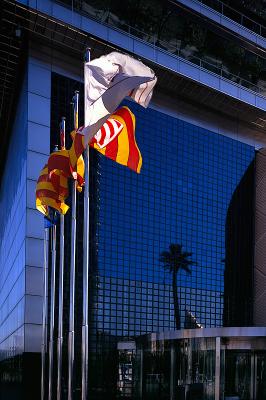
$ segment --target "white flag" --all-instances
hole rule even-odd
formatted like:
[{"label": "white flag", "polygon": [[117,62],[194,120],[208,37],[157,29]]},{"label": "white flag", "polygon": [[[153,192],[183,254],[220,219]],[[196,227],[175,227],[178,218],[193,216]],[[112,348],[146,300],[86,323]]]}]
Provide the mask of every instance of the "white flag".
[{"label": "white flag", "polygon": [[84,78],[85,90],[85,127],[82,132],[85,137],[85,144],[87,144],[98,131],[107,119],[115,110],[126,96],[129,96],[142,106],[147,107],[152,96],[153,89],[156,83],[157,79],[153,70],[152,70],[141,62],[127,55],[116,52],[113,52],[108,55],[93,60],[85,64]]}]

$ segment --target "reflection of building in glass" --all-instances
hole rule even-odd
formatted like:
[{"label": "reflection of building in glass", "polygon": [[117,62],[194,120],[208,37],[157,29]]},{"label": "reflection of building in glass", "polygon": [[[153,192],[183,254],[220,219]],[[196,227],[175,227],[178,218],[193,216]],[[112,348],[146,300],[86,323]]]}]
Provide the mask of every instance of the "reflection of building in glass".
[{"label": "reflection of building in glass", "polygon": [[[265,195],[265,96],[265,31],[256,15],[263,2],[259,0],[256,10],[245,2],[255,22],[242,15],[243,9],[232,10],[233,3],[203,0],[196,11],[197,1],[184,0],[176,2],[155,0],[127,1],[122,7],[119,1],[37,1],[33,9],[5,0],[3,9],[4,17],[0,29],[0,36],[10,38],[6,43],[12,61],[6,68],[5,80],[10,96],[0,97],[0,119],[3,140],[0,152],[0,398],[16,397],[39,398],[39,357],[41,338],[43,243],[43,220],[35,209],[34,191],[37,177],[50,151],[58,141],[58,124],[61,116],[66,116],[67,132],[71,130],[71,100],[74,90],[78,89],[83,103],[82,62],[84,49],[90,45],[92,59],[116,49],[140,58],[157,72],[158,82],[150,107],[146,110],[129,101],[124,101],[136,115],[136,137],[143,156],[142,174],[138,175],[90,150],[90,251],[89,332],[89,398],[93,400],[119,399],[260,400],[265,399],[265,378],[264,329],[258,330],[251,325],[266,325],[264,306],[266,294]],[[75,365],[75,398],[81,398],[81,362],[83,211],[82,193],[78,199]],[[70,213],[65,218],[66,230],[64,313],[63,390],[67,395],[67,342],[69,297],[70,219]],[[182,251],[190,254],[189,274],[180,268],[176,276],[176,294],[173,289],[173,276],[160,260],[162,252],[168,251],[171,244],[182,246]],[[177,330],[174,300],[177,296],[181,330]],[[17,70],[21,64],[22,85],[16,82]],[[13,28],[14,21],[19,25],[20,37]],[[3,88],[0,77],[0,96]]]},{"label": "reflection of building in glass", "polygon": [[[93,322],[91,342],[96,353],[97,377],[91,384],[101,387],[108,385],[109,390],[117,390],[108,370],[115,368],[114,359],[107,352],[116,350],[116,340],[128,339],[150,332],[160,332],[175,328],[171,275],[164,269],[159,261],[161,251],[168,248],[172,242],[182,243],[184,250],[189,250],[197,264],[191,266],[192,275],[181,272],[177,275],[178,283],[178,293],[181,315],[181,327],[222,327],[224,294],[224,259],[231,258],[225,253],[226,233],[225,221],[231,211],[233,218],[231,230],[233,237],[239,238],[244,227],[237,225],[237,210],[244,215],[252,208],[252,191],[248,191],[244,181],[253,182],[251,164],[254,159],[255,152],[253,147],[227,137],[222,136],[151,109],[143,111],[133,104],[128,102],[137,119],[137,139],[142,152],[144,163],[142,174],[137,176],[101,156],[97,159],[98,214],[92,213],[97,231],[91,234],[91,246],[97,248],[97,270],[95,274],[91,307]],[[70,81],[54,74],[52,83],[57,87],[59,81],[62,87],[69,87]],[[61,95],[59,91],[53,99],[54,104],[61,104]],[[101,369],[99,364],[102,359],[110,368]],[[247,216],[239,220],[248,225]],[[165,141],[165,137],[171,138],[171,146]],[[239,285],[246,280],[236,279]],[[52,109],[52,121],[56,117]],[[231,287],[228,293],[236,293]],[[239,299],[243,307],[243,295]],[[229,282],[233,285],[233,274]],[[245,230],[248,236],[251,230]],[[249,246],[243,246],[248,252]],[[229,240],[234,250],[234,243]],[[95,190],[92,184],[91,193]]]},{"label": "reflection of building in glass", "polygon": [[222,393],[222,398],[226,400],[252,399],[263,400],[266,393],[265,368],[266,355],[265,348],[265,328],[254,329],[250,328],[241,329],[237,328],[220,328],[216,329],[200,329],[170,332],[146,335],[138,339],[134,354],[138,366],[135,391],[144,400],[169,398],[170,395],[179,400],[193,399],[208,400],[220,399],[219,393]]},{"label": "reflection of building in glass", "polygon": [[[130,33],[173,54],[177,55],[235,82],[251,88],[255,85],[261,86],[261,90],[265,91],[265,61],[263,53],[259,52],[256,55],[256,50],[249,51],[243,43],[234,36],[218,32],[216,26],[201,18],[195,13],[192,18],[191,11],[178,2],[174,5],[169,2],[162,2],[158,0],[148,1],[144,0],[137,2],[129,0],[122,10],[119,0],[103,2],[96,1],[92,6],[85,1],[77,4],[77,9],[84,12],[90,16],[106,23],[125,32]],[[238,23],[242,21],[246,27],[252,29],[258,34],[261,29],[266,37],[266,33],[262,20],[258,23],[247,18],[243,18],[243,14],[237,12],[229,6],[221,6],[221,1],[215,0],[210,4],[218,11],[222,11],[225,16],[231,18]],[[206,5],[210,6],[209,1],[205,0]],[[64,0],[64,3],[69,4],[69,0]]]}]

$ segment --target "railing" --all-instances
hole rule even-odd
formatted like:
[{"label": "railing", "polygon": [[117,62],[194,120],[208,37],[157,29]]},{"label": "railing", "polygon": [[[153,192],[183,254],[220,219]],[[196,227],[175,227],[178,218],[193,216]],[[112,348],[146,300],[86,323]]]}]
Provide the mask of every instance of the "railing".
[{"label": "railing", "polygon": [[[228,5],[224,3],[220,0],[195,0],[198,2],[207,6],[212,9],[216,10],[218,12],[222,15],[238,23],[244,27],[248,29],[261,36],[266,38],[266,27],[252,19],[253,18],[248,17],[241,12]],[[83,0],[61,0],[62,3],[67,4],[71,7],[78,10],[82,10],[85,3],[87,2]],[[175,0],[177,4],[180,1]]]},{"label": "railing", "polygon": [[130,36],[137,37],[145,42],[150,44],[154,49],[154,50],[159,49],[178,57],[182,58],[202,68],[214,73],[219,76],[225,78],[250,90],[265,96],[266,94],[266,81],[265,84],[265,88],[253,83],[230,72],[225,66],[217,64],[211,63],[194,55],[186,56],[184,51],[166,41],[158,40],[155,36],[149,35],[135,28],[131,27],[127,25],[123,25],[125,29],[120,29],[127,32]]},{"label": "railing", "polygon": [[236,10],[230,6],[224,3],[219,0],[196,0],[199,2],[215,10],[224,16],[238,23],[244,27],[263,37],[266,37],[266,28],[262,25],[240,12]]},{"label": "railing", "polygon": [[[122,22],[111,12],[109,8],[98,10],[100,9],[92,9],[86,10],[86,3],[79,0],[74,3],[74,9],[78,9],[78,11],[84,14],[106,26],[111,27],[116,30],[124,32],[134,38],[135,37],[152,47],[155,55],[157,49],[158,49],[173,56],[182,58],[200,67],[235,83],[261,95],[266,96],[266,80],[265,83],[265,87],[256,84],[230,72],[229,68],[220,62],[214,63],[207,61],[192,54],[187,55],[187,49],[180,49],[177,44],[174,44],[169,41],[162,40],[153,32],[147,33],[126,24],[127,23]],[[64,3],[64,5],[68,4],[69,0],[58,0],[59,3]],[[199,0],[202,2],[210,2],[214,0]]]}]

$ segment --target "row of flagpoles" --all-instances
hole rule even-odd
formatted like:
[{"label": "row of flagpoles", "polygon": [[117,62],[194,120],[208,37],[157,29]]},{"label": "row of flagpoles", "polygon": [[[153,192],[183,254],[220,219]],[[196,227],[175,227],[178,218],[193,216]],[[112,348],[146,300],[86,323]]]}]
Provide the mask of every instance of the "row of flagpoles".
[{"label": "row of flagpoles", "polygon": [[[42,331],[42,365],[41,388],[41,400],[45,399],[46,378],[45,371],[47,371],[46,364],[46,356],[47,348],[49,353],[48,376],[48,399],[53,400],[54,354],[55,303],[56,252],[57,230],[56,223],[48,224],[44,230],[44,258],[43,281],[43,308]],[[85,151],[85,172],[84,207],[83,259],[83,312],[82,335],[82,399],[87,399],[88,359],[88,287],[89,265],[89,173],[89,147]],[[68,400],[72,400],[73,388],[73,375],[75,340],[75,300],[76,254],[76,228],[77,182],[74,178],[72,183],[71,248],[70,273],[70,291],[69,314],[68,351]],[[57,388],[56,392],[57,399],[61,399],[62,395],[62,364],[63,342],[63,307],[64,285],[64,251],[65,245],[64,241],[65,217],[61,212],[60,217],[60,250],[59,271],[58,294],[58,326],[57,349]],[[50,297],[49,348],[47,345],[48,334],[47,330],[48,322],[48,273],[49,251],[49,227],[51,227],[51,249],[52,247],[50,286]],[[79,123],[79,92],[76,90],[73,100],[73,120],[74,130],[77,131]],[[60,124],[60,138],[61,150],[65,150],[65,141],[66,127],[65,118],[63,117]],[[90,58],[90,52],[88,49],[85,56],[85,62],[89,62]],[[52,218],[54,223],[56,218],[53,214]]]},{"label": "row of flagpoles", "polygon": [[[51,247],[52,251],[51,258],[50,293],[50,309],[48,359],[48,399],[53,400],[54,353],[55,306],[55,300],[56,256],[57,228],[55,215],[52,215],[52,224],[48,223],[44,230],[44,258],[43,281],[43,292],[44,298],[43,305],[42,334],[42,363],[41,396],[42,400],[45,399],[46,375],[45,377],[46,365],[47,340],[48,336],[47,327],[48,323],[47,319],[48,303],[48,273],[49,251],[49,228],[51,228]],[[82,343],[82,372],[82,399],[86,399],[87,395],[88,346],[88,304],[87,300],[88,296],[89,254],[89,190],[88,186],[89,166],[89,150],[85,151],[86,169],[86,180],[84,198],[84,232],[83,241],[84,245],[83,272],[83,310]],[[72,182],[71,249],[70,272],[70,291],[69,314],[68,349],[68,400],[72,400],[73,386],[74,350],[75,346],[75,292],[76,270],[76,234],[77,182],[74,178]],[[64,242],[65,218],[64,214],[60,214],[60,250],[58,292],[58,326],[57,349],[57,399],[61,399],[62,395],[62,364],[63,342],[63,307],[64,285],[64,254],[65,244]],[[78,130],[79,98],[79,92],[76,90],[73,100],[73,112],[74,130]],[[60,138],[61,150],[65,150],[65,139],[66,127],[65,118],[63,117],[60,124]]]},{"label": "row of flagpoles", "polygon": [[[69,208],[64,200],[68,197],[68,182],[70,177],[72,186],[71,223],[69,303],[68,354],[68,375],[67,388],[68,400],[72,400],[74,388],[75,322],[76,243],[77,217],[76,211],[77,193],[84,184],[83,258],[83,302],[82,325],[82,346],[80,350],[82,355],[82,400],[87,399],[88,389],[88,346],[89,342],[88,325],[89,314],[88,295],[89,261],[89,146],[95,149],[107,157],[139,173],[142,165],[142,158],[135,139],[135,116],[126,106],[116,110],[120,102],[128,95],[136,102],[145,107],[148,106],[156,80],[156,76],[152,70],[140,62],[126,55],[114,52],[91,62],[89,49],[87,50],[84,71],[84,85],[85,103],[84,110],[85,128],[78,128],[79,100],[79,92],[76,91],[73,100],[73,110],[74,130],[71,134],[73,141],[71,148],[67,150],[65,144],[66,125],[63,117],[60,124],[60,140],[61,148],[51,154],[38,179],[36,190],[36,208],[45,215],[49,222],[44,231],[43,305],[42,334],[42,358],[41,399],[55,400],[53,378],[57,376],[56,395],[57,400],[62,399],[63,325],[64,267],[65,263],[64,256],[65,243],[64,234],[65,226],[64,215]],[[58,212],[60,216],[60,242],[58,291],[56,294],[57,221]],[[57,369],[54,362],[55,303],[58,295],[58,332],[56,345],[57,351]],[[48,343],[48,275],[50,279],[49,346]],[[49,269],[49,250],[51,246],[51,264]],[[45,358],[48,352],[48,366]]]},{"label": "row of flagpoles", "polygon": [[[90,264],[89,255],[89,149],[88,145],[84,152],[85,173],[84,180],[85,178],[84,197],[84,210],[83,233],[83,295],[82,330],[82,396],[82,400],[87,400],[88,388],[88,358],[89,354],[88,345],[89,347],[88,340],[89,340],[88,329],[89,303],[88,305],[89,277],[89,268]],[[88,63],[90,62],[90,51],[87,51],[85,57],[85,62]],[[84,119],[86,116],[85,111],[84,113]],[[85,70],[84,73],[85,76]]]},{"label": "row of flagpoles", "polygon": [[[69,317],[69,322],[68,345],[68,400],[72,400],[73,382],[74,354],[75,334],[75,288],[76,266],[76,212],[77,198],[76,187],[77,183],[75,179],[72,182],[72,204],[71,208],[72,212],[71,217],[71,248],[70,271],[70,294]],[[74,100],[73,108],[74,112],[74,129],[77,130],[78,128],[78,109],[79,94],[80,93],[76,92],[73,100]]]},{"label": "row of flagpoles", "polygon": [[[62,379],[62,362],[63,340],[63,311],[64,277],[64,244],[65,246],[64,240],[65,218],[63,214],[60,214],[60,251],[59,272],[58,295],[58,328],[57,351],[57,399],[61,399],[61,395],[62,387],[61,383]],[[60,137],[61,149],[65,149],[65,145],[66,123],[65,118],[63,117],[60,124]]]}]

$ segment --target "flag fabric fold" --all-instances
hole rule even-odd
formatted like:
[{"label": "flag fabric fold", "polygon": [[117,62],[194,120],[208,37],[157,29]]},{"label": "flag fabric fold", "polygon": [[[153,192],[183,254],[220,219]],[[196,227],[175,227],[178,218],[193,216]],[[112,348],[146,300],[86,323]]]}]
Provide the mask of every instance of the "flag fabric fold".
[{"label": "flag fabric fold", "polygon": [[73,166],[71,164],[69,150],[63,149],[62,150],[53,152],[48,158],[48,162],[41,171],[37,182],[36,191],[36,208],[47,217],[49,218],[49,207],[50,207],[58,211],[59,213],[64,214],[68,211],[69,207],[65,202],[65,201],[69,194],[68,183],[68,179],[72,176],[77,182],[76,188],[81,193],[84,182],[84,169],[85,171],[84,161],[82,155],[82,151],[79,155],[79,157],[74,160],[72,158]]},{"label": "flag fabric fold", "polygon": [[120,133],[116,136],[103,147],[100,145],[101,141],[96,134],[90,143],[91,148],[92,147],[108,158],[109,158],[116,162],[129,168],[138,173],[140,173],[141,168],[142,164],[142,157],[139,149],[136,142],[135,135],[135,117],[128,107],[123,106],[118,110],[111,116],[120,123],[123,128]]},{"label": "flag fabric fold", "polygon": [[67,179],[62,175],[55,179],[57,182],[54,181],[52,182],[49,177],[48,167],[46,164],[41,171],[37,182],[36,191],[36,206],[37,210],[43,214],[48,217],[49,215],[49,207],[51,207],[59,212],[59,213],[64,214],[66,213],[69,207],[65,204],[65,200],[68,194],[67,185]]},{"label": "flag fabric fold", "polygon": [[[115,111],[123,99],[128,96],[143,107],[147,107],[151,99],[154,87],[157,81],[154,71],[140,61],[129,56],[117,52],[113,52],[85,64],[84,77],[85,105],[85,126],[72,133],[73,144],[69,150],[64,148],[63,132],[60,131],[62,149],[51,154],[37,181],[36,194],[36,208],[49,218],[49,206],[65,215],[69,207],[64,203],[68,195],[68,179],[72,177],[77,181],[77,188],[80,192],[84,183],[84,162],[82,154],[85,149],[89,145],[107,157],[139,173],[142,165],[142,157],[135,139],[135,117],[128,107],[123,107]],[[74,118],[77,125],[77,111]]]},{"label": "flag fabric fold", "polygon": [[[82,154],[86,147],[84,137],[82,133],[83,127],[76,131],[70,132],[73,140],[70,150],[65,149],[53,152],[49,157],[47,165],[43,168],[37,181],[36,194],[36,208],[46,216],[48,216],[50,206],[62,214],[66,213],[69,207],[64,203],[69,194],[68,185],[68,180],[71,176],[77,180],[77,188],[80,192],[84,183],[84,162]],[[139,173],[142,165],[142,157],[136,142],[135,135],[135,117],[128,107],[124,106],[117,110],[103,125],[90,142],[90,146],[95,149],[108,158]]]},{"label": "flag fabric fold", "polygon": [[157,81],[154,71],[142,63],[142,62],[131,57],[117,52],[113,52],[109,54],[93,60],[85,64],[84,76],[85,86],[85,127],[82,133],[85,137],[86,146],[106,120],[115,110],[126,96],[129,96],[143,107],[147,107],[150,101],[154,87]]},{"label": "flag fabric fold", "polygon": [[[138,173],[140,172],[142,164],[142,157],[135,138],[135,117],[128,107],[123,106],[112,114],[97,133],[88,144],[93,148],[100,152],[100,153],[116,162],[129,168]],[[70,151],[69,149],[70,163],[75,169],[76,161],[85,148],[84,136],[82,134],[83,128],[81,128],[76,132]]]},{"label": "flag fabric fold", "polygon": [[[84,185],[84,181],[85,167],[83,158],[82,153],[84,148],[83,145],[81,150],[77,158],[73,156],[72,151],[68,150],[62,150],[53,152],[50,156],[48,160],[48,169],[50,180],[54,179],[54,175],[62,175],[67,178],[72,176],[77,182],[77,189],[80,193],[82,190],[82,186]],[[74,140],[76,132],[74,130],[71,134],[74,144]],[[72,143],[71,150],[73,146]]]}]

